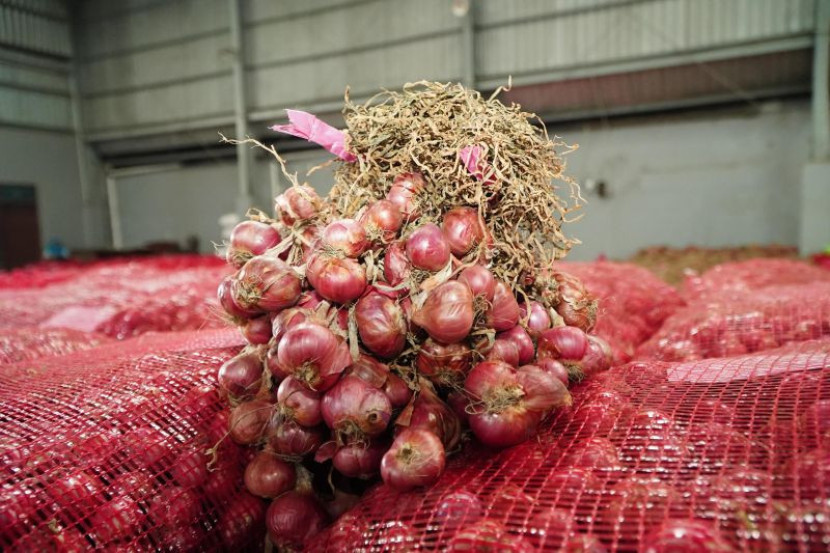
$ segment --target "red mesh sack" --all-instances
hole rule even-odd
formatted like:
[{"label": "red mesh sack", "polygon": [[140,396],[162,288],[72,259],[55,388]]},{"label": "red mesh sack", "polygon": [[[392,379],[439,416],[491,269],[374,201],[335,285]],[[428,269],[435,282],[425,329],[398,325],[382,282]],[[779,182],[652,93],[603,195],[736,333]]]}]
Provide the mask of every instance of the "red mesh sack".
[{"label": "red mesh sack", "polygon": [[217,448],[213,471],[209,471],[207,451],[224,437],[228,424],[215,386],[217,369],[239,349],[239,333],[226,330],[146,336],[56,358],[6,365],[0,375],[0,489],[0,549],[6,551],[238,551],[262,548],[265,503],[243,491],[242,476],[246,453],[225,439]]},{"label": "red mesh sack", "polygon": [[815,339],[830,334],[830,282],[815,282],[810,284],[787,286],[769,286],[755,292],[726,291],[719,294],[712,294],[691,304],[668,319],[658,333],[640,346],[637,352],[638,358],[645,358],[677,361],[737,355],[770,349],[789,343]]},{"label": "red mesh sack", "polygon": [[559,264],[559,268],[578,277],[592,295],[599,299],[599,306],[595,333],[606,340],[612,347],[616,364],[626,363],[633,357],[637,346],[654,334],[665,320],[683,306],[684,302],[676,289],[662,281],[649,271],[633,264],[598,261],[594,262],[568,262]]},{"label": "red mesh sack", "polygon": [[721,264],[707,271],[700,276],[692,276],[685,279],[683,293],[690,301],[713,294],[736,292],[748,292],[774,286],[805,284],[816,282],[830,282],[830,272],[801,261],[786,259],[754,259],[746,261]]},{"label": "red mesh sack", "polygon": [[90,333],[67,329],[45,329],[25,327],[18,329],[5,329],[0,335],[0,365],[22,361],[28,361],[44,357],[55,356],[93,348],[112,340],[106,336],[98,333]]},{"label": "red mesh sack", "polygon": [[195,266],[187,266],[186,260],[151,259],[112,265],[103,265],[85,271],[82,277],[43,288],[19,290],[0,290],[0,328],[18,328],[22,326],[39,326],[47,328],[66,328],[88,332],[97,331],[115,338],[124,338],[150,331],[177,331],[222,326],[222,322],[214,313],[216,283],[228,272],[227,268],[213,260],[207,262],[199,260]]},{"label": "red mesh sack", "polygon": [[400,494],[380,485],[312,543],[311,551],[659,551],[827,551],[826,536],[830,534],[830,418],[823,416],[830,407],[830,352],[816,347],[811,351],[707,360],[681,364],[659,362],[637,363],[617,367],[574,390],[574,406],[550,419],[538,439],[498,453],[472,448],[451,461],[439,483],[430,489]]}]

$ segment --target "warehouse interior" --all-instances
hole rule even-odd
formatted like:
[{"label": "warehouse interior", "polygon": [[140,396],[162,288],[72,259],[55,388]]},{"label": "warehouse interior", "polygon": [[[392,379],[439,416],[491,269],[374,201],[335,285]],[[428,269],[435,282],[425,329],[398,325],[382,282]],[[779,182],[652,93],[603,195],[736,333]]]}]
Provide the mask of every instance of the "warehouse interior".
[{"label": "warehouse interior", "polygon": [[[35,185],[40,246],[55,238],[72,250],[137,248],[152,241],[185,244],[195,236],[203,253],[221,239],[220,216],[254,205],[263,209],[285,184],[263,153],[219,143],[219,132],[229,137],[253,136],[274,144],[298,171],[325,161],[326,153],[276,134],[267,127],[285,121],[284,108],[305,109],[341,126],[340,107],[347,86],[354,101],[419,80],[462,82],[487,93],[512,83],[502,97],[540,115],[550,131],[580,149],[567,156],[569,174],[582,183],[588,205],[572,232],[584,243],[572,251],[572,259],[625,258],[648,246],[731,246],[773,243],[800,247],[803,254],[820,251],[830,242],[828,180],[827,64],[824,2],[810,0],[499,1],[495,0],[347,1],[194,0],[60,1],[35,0],[2,2],[0,136],[4,183]],[[321,193],[330,187],[328,174],[318,172],[311,181]],[[604,196],[594,194],[593,184],[604,183]]]}]

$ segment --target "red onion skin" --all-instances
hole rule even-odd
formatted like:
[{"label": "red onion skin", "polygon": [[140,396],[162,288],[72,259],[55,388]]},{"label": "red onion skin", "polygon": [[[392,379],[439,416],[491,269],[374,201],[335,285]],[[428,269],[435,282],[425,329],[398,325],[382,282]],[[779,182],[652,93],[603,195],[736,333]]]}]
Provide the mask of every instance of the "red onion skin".
[{"label": "red onion skin", "polygon": [[277,393],[277,399],[282,414],[303,426],[310,427],[316,426],[322,423],[322,417],[320,407],[320,394],[310,390],[293,377],[288,377],[280,383]]},{"label": "red onion skin", "polygon": [[239,320],[244,320],[257,315],[257,310],[243,307],[235,301],[233,291],[234,284],[236,281],[235,276],[231,275],[222,280],[217,290],[217,296],[219,303],[222,308],[231,318]]},{"label": "red onion skin", "polygon": [[393,186],[400,186],[405,189],[417,193],[423,191],[426,185],[426,182],[422,174],[415,172],[408,172],[397,175],[393,182]]},{"label": "red onion skin", "polygon": [[485,231],[479,217],[478,211],[470,207],[456,207],[446,213],[442,222],[442,229],[451,250],[452,254],[460,258],[466,255],[484,239]]},{"label": "red onion skin", "polygon": [[519,320],[520,312],[518,303],[513,293],[507,285],[501,281],[497,281],[491,308],[487,311],[486,318],[486,322],[487,326],[498,331],[506,331],[516,326]]},{"label": "red onion skin", "polygon": [[504,338],[497,338],[489,348],[485,348],[485,361],[502,361],[514,367],[518,367],[520,357],[519,346],[512,340]]},{"label": "red onion skin", "polygon": [[293,307],[281,311],[273,317],[271,324],[271,334],[278,345],[286,331],[309,320],[312,314],[309,310],[298,307]]},{"label": "red onion skin", "polygon": [[351,258],[357,258],[367,250],[370,244],[363,226],[353,219],[342,219],[333,222],[326,226],[323,232],[322,240],[325,245],[338,251],[344,255]]},{"label": "red onion skin", "polygon": [[279,364],[278,357],[278,342],[275,342],[269,349],[266,354],[265,361],[265,366],[269,371],[274,379],[278,383],[293,374],[284,368]]},{"label": "red onion skin", "polygon": [[517,346],[519,354],[519,364],[522,365],[529,363],[535,358],[535,347],[532,338],[519,324],[511,329],[498,334],[497,339],[502,338],[514,342]]},{"label": "red onion skin", "polygon": [[413,392],[402,378],[393,373],[390,373],[382,389],[389,399],[393,408],[401,408],[407,405],[412,398]]},{"label": "red onion skin", "polygon": [[233,397],[242,400],[254,397],[262,386],[263,369],[263,362],[258,352],[252,351],[244,351],[225,362],[218,372],[218,379],[220,388]]},{"label": "red onion skin", "polygon": [[322,414],[327,426],[337,432],[341,432],[347,435],[358,434],[356,430],[365,435],[372,436],[379,435],[386,429],[391,418],[392,407],[390,401],[383,391],[373,387],[361,379],[347,374],[341,378],[334,387],[325,393],[322,400]]},{"label": "red onion skin", "polygon": [[297,304],[297,307],[306,309],[310,311],[314,311],[321,303],[325,301],[325,300],[320,294],[313,290],[305,291],[301,296]]},{"label": "red onion skin", "polygon": [[257,496],[267,498],[274,498],[294,488],[296,480],[296,472],[294,466],[280,459],[270,452],[260,451],[246,467],[244,475],[244,483],[249,492]]},{"label": "red onion skin", "polygon": [[299,299],[302,290],[300,277],[286,263],[276,257],[262,256],[257,256],[248,261],[240,270],[231,287],[234,301],[245,309],[255,309],[261,312],[275,312],[295,304]]},{"label": "red onion skin", "polygon": [[379,293],[372,291],[360,298],[356,305],[355,313],[359,336],[366,348],[382,358],[394,358],[402,352],[406,345],[406,339],[407,327],[403,311],[395,301]]},{"label": "red onion skin", "polygon": [[467,410],[469,406],[468,398],[462,393],[458,392],[451,392],[448,396],[447,403],[451,408],[461,422],[468,425],[468,418],[469,414]]},{"label": "red onion skin", "polygon": [[560,380],[566,387],[569,383],[569,374],[567,368],[559,361],[549,358],[545,358],[541,359],[537,359],[534,364],[538,366]]},{"label": "red onion skin", "polygon": [[472,365],[472,351],[465,343],[458,343],[445,345],[430,338],[423,343],[415,361],[415,365],[420,374],[424,375],[440,385],[458,383],[462,382]]},{"label": "red onion skin", "polygon": [[351,356],[347,345],[327,328],[314,323],[303,323],[287,331],[280,342],[277,353],[277,362],[282,373],[293,375],[310,389],[317,391],[325,391],[334,385],[345,368],[351,364]]},{"label": "red onion skin", "polygon": [[496,280],[492,273],[485,267],[481,265],[474,265],[461,271],[458,277],[458,281],[466,283],[470,288],[474,296],[482,296],[487,302],[492,303],[495,295]]},{"label": "red onion skin", "polygon": [[332,459],[334,468],[347,477],[363,479],[369,479],[378,476],[382,457],[389,448],[389,442],[382,440],[377,442],[373,441],[368,444],[360,443],[352,443],[338,448]]},{"label": "red onion skin", "polygon": [[438,271],[442,269],[449,263],[451,255],[450,246],[439,227],[432,223],[427,223],[413,231],[406,240],[406,254],[413,267],[429,271]]},{"label": "red onion skin", "polygon": [[421,389],[410,409],[405,409],[396,422],[398,433],[406,429],[416,429],[425,430],[437,436],[443,444],[446,450],[453,450],[459,445],[462,434],[461,421],[452,408],[442,400],[429,388],[422,385]]},{"label": "red onion skin", "polygon": [[583,358],[588,346],[588,342],[587,335],[579,328],[567,326],[559,326],[543,332],[539,335],[537,346],[539,351],[537,353],[539,358],[544,358],[561,359],[567,361],[577,361]]},{"label": "red onion skin", "polygon": [[229,427],[230,437],[237,443],[244,445],[250,445],[256,443],[262,438],[274,407],[266,401],[262,400],[252,400],[238,405],[231,409],[231,415],[229,421]]},{"label": "red onion skin", "polygon": [[353,259],[327,256],[318,252],[311,255],[308,262],[306,276],[309,282],[319,294],[327,300],[342,304],[348,303],[360,297],[366,289],[367,281],[364,267]]},{"label": "red onion skin", "polygon": [[517,379],[525,394],[523,400],[524,408],[545,414],[554,408],[572,405],[572,399],[566,385],[557,378],[536,365],[524,365],[518,369]]},{"label": "red onion skin", "polygon": [[469,287],[465,284],[455,281],[448,281],[434,288],[428,296],[422,307],[413,314],[412,321],[427,332],[434,340],[447,344],[459,342],[469,335],[474,322],[473,297]]},{"label": "red onion skin", "polygon": [[285,224],[290,226],[299,221],[304,221],[315,217],[319,211],[322,204],[322,200],[313,188],[307,185],[301,185],[299,186],[293,186],[275,198],[275,209],[280,220]]},{"label": "red onion skin", "polygon": [[487,413],[471,414],[468,419],[470,427],[478,440],[485,445],[496,448],[510,447],[526,441],[536,435],[538,425],[541,420],[541,414],[536,411],[529,411],[520,407],[509,407],[498,413]]},{"label": "red onion skin", "polygon": [[386,382],[390,374],[389,367],[371,356],[361,352],[358,359],[348,369],[348,374],[358,377],[375,388],[382,388]]},{"label": "red onion skin", "polygon": [[247,320],[240,328],[244,338],[251,344],[258,345],[268,344],[272,336],[272,322],[270,317],[266,315]]},{"label": "red onion skin", "polygon": [[280,417],[273,417],[267,428],[267,439],[268,449],[276,454],[294,457],[303,457],[317,451],[327,438],[328,434],[324,426],[310,427],[304,427],[291,420],[286,420]]},{"label": "red onion skin", "polygon": [[535,339],[542,332],[552,327],[552,321],[550,316],[543,305],[536,301],[530,301],[530,311],[528,316],[528,303],[520,303],[520,319],[526,326],[528,334]]},{"label": "red onion skin", "polygon": [[250,220],[239,223],[232,231],[226,257],[228,262],[236,268],[240,268],[251,258],[263,254],[280,243],[281,237],[278,231],[271,225],[257,221]]},{"label": "red onion skin", "polygon": [[264,501],[244,491],[229,500],[223,500],[228,501],[228,505],[217,525],[217,530],[222,542],[227,550],[238,550],[251,541],[251,535],[257,532],[261,527],[265,511]]},{"label": "red onion skin", "polygon": [[361,221],[370,237],[374,236],[382,243],[389,243],[395,239],[403,224],[403,217],[401,212],[395,204],[389,200],[383,199],[372,203],[367,210],[361,217]]},{"label": "red onion skin", "polygon": [[392,445],[383,457],[381,463],[381,475],[385,484],[398,491],[405,491],[424,486],[428,486],[436,482],[445,469],[445,451],[440,439],[429,431],[418,429],[405,429],[395,439]]},{"label": "red onion skin", "polygon": [[405,221],[411,221],[420,216],[420,212],[417,197],[423,190],[425,186],[425,182],[422,176],[418,173],[404,173],[396,177],[387,195],[386,199],[395,205],[399,210],[402,216]]},{"label": "red onion skin", "polygon": [[327,514],[322,506],[313,496],[291,491],[280,496],[273,501],[266,512],[266,524],[271,541],[281,550],[301,550],[309,540],[321,531],[329,522]]},{"label": "red onion skin", "polygon": [[411,273],[411,265],[405,251],[405,245],[401,242],[394,242],[387,247],[384,262],[384,275],[386,282],[393,286],[398,286],[408,279]]},{"label": "red onion skin", "polygon": [[584,376],[589,377],[609,369],[611,365],[610,347],[600,337],[587,335],[588,342],[585,354],[579,363],[579,366]]}]

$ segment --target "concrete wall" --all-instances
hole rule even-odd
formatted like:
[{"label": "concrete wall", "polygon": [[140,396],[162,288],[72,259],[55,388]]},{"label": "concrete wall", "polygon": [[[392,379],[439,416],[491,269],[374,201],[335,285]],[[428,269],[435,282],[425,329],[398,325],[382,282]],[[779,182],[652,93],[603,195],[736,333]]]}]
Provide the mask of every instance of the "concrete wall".
[{"label": "concrete wall", "polygon": [[810,134],[809,102],[804,101],[764,103],[758,110],[749,108],[735,112],[698,112],[675,116],[635,120],[611,120],[605,125],[595,125],[585,128],[561,128],[549,129],[581,147],[568,157],[568,172],[580,181],[591,178],[604,180],[610,190],[606,199],[588,195],[583,220],[571,226],[571,233],[584,242],[572,251],[570,259],[592,259],[601,253],[613,258],[623,258],[648,245],[666,244],[681,247],[689,245],[724,246],[758,243],[798,244],[801,197],[800,186],[802,169],[809,156]]},{"label": "concrete wall", "polygon": [[0,183],[32,183],[36,185],[41,239],[43,243],[53,237],[59,238],[70,248],[84,247],[83,210],[75,140],[71,134],[42,131],[0,127]]}]

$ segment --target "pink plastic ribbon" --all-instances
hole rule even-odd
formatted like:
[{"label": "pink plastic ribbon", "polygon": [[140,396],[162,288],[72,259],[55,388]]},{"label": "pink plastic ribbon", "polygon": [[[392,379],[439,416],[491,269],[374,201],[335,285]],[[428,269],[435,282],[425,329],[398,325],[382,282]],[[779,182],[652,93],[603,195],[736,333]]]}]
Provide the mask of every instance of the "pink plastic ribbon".
[{"label": "pink plastic ribbon", "polygon": [[346,150],[345,141],[346,133],[329,125],[310,113],[289,109],[285,110],[289,120],[289,124],[283,125],[273,125],[270,129],[308,140],[321,146],[344,161],[356,161],[356,156]]},{"label": "pink plastic ribbon", "polygon": [[467,170],[472,176],[486,184],[491,184],[495,182],[495,177],[491,174],[485,178],[485,173],[490,169],[488,164],[483,159],[483,153],[484,149],[481,146],[475,145],[463,147],[459,153],[462,162]]}]

